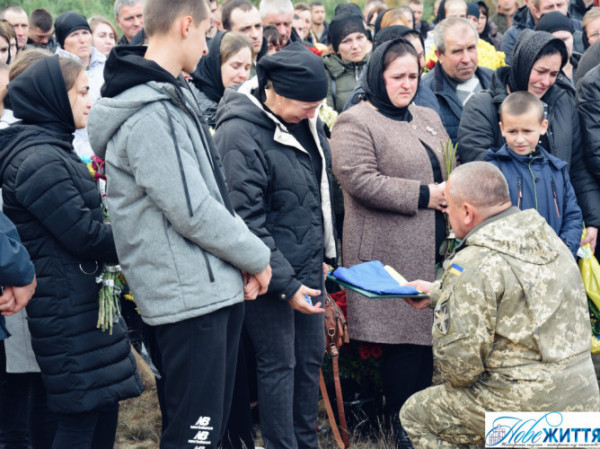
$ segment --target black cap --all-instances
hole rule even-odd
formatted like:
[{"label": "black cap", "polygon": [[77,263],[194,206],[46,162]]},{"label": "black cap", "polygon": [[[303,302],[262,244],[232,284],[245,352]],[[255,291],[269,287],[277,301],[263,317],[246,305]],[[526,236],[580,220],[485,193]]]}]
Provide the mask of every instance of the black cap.
[{"label": "black cap", "polygon": [[59,45],[64,48],[64,42],[67,36],[76,30],[85,29],[91,33],[91,29],[85,17],[82,15],[74,11],[68,11],[57,17],[54,25],[56,38]]},{"label": "black cap", "polygon": [[569,31],[572,35],[575,31],[573,23],[570,18],[558,11],[552,11],[541,16],[540,20],[539,20],[534,29],[536,31],[545,31],[551,33],[558,31]]},{"label": "black cap", "polygon": [[470,16],[474,16],[477,18],[481,17],[480,16],[480,11],[478,2],[471,2],[467,3],[467,17]]},{"label": "black cap", "polygon": [[330,23],[328,32],[329,40],[335,52],[337,53],[339,45],[344,38],[350,34],[357,32],[367,35],[363,17],[355,14],[349,13],[335,16]]},{"label": "black cap", "polygon": [[265,56],[257,63],[257,74],[260,91],[264,90],[266,83],[270,80],[276,93],[284,97],[300,101],[309,102],[321,101],[327,96],[328,86],[328,80],[322,59],[307,49],[301,43],[295,42],[287,46],[282,50],[272,55]]}]

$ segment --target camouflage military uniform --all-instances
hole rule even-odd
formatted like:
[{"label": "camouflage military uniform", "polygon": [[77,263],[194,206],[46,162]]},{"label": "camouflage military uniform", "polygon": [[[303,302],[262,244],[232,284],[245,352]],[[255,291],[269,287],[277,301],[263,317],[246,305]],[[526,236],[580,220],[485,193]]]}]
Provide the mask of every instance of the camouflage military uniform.
[{"label": "camouflage military uniform", "polygon": [[401,410],[401,421],[415,448],[452,448],[483,443],[485,411],[600,411],[599,391],[590,355],[591,331],[586,298],[578,268],[569,250],[535,210],[519,211],[512,208],[489,219],[471,231],[453,257],[447,263],[443,278],[432,286],[431,299],[434,310],[433,340],[434,360],[444,382],[413,395]]}]

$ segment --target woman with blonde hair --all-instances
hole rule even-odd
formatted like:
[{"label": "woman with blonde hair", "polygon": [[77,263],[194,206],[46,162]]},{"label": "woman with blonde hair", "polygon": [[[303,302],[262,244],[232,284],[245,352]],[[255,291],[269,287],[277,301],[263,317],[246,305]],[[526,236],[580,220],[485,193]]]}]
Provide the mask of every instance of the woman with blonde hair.
[{"label": "woman with blonde hair", "polygon": [[92,34],[92,44],[97,50],[105,56],[108,56],[112,48],[116,46],[117,36],[117,32],[115,27],[109,20],[102,16],[97,15],[88,19]]}]

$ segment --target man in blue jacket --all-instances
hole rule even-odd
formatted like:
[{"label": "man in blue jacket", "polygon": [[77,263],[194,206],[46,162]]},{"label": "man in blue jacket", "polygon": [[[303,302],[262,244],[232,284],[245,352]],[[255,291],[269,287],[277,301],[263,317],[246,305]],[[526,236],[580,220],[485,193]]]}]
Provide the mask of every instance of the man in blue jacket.
[{"label": "man in blue jacket", "polygon": [[438,100],[441,118],[445,128],[452,141],[456,143],[459,125],[463,107],[472,96],[489,86],[491,79],[492,71],[478,66],[477,42],[479,37],[476,29],[467,19],[459,17],[451,17],[440,22],[435,29],[435,50],[438,61],[434,69],[423,77],[423,86],[432,90]]}]

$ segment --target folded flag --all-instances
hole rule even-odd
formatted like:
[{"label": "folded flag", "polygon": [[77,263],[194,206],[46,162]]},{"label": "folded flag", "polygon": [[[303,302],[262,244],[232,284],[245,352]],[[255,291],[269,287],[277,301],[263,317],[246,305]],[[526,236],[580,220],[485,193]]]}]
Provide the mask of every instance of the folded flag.
[{"label": "folded flag", "polygon": [[381,294],[414,295],[420,293],[417,289],[411,286],[401,286],[388,272],[380,261],[371,261],[352,266],[351,268],[339,267],[333,272],[333,276],[344,282],[374,293]]}]

